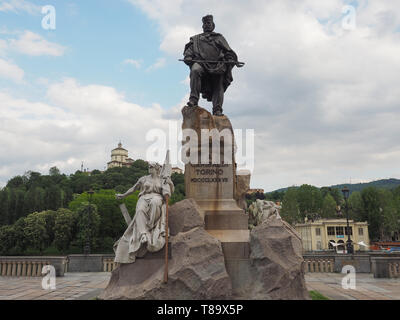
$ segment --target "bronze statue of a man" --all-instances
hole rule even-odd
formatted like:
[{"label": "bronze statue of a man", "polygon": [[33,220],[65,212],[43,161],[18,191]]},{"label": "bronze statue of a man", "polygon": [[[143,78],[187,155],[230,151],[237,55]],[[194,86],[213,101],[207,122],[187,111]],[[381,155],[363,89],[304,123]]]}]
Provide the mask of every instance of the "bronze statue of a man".
[{"label": "bronze statue of a man", "polygon": [[191,91],[188,106],[194,107],[198,105],[199,98],[201,93],[203,98],[213,102],[213,114],[216,116],[222,116],[223,109],[222,108],[224,97],[224,93],[233,80],[232,75],[232,70],[235,65],[239,67],[243,66],[243,63],[238,62],[238,57],[221,34],[214,32],[215,26],[212,15],[208,15],[202,18],[203,24],[203,33],[194,36],[190,38],[190,42],[185,46],[184,55],[184,62],[191,68],[190,79],[190,83]]}]

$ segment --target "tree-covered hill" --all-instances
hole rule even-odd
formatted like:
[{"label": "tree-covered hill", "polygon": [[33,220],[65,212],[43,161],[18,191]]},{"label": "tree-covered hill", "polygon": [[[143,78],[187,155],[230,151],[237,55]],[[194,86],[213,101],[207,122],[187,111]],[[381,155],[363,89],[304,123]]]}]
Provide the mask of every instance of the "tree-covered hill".
[{"label": "tree-covered hill", "polygon": [[[349,187],[350,192],[359,191],[359,192],[366,188],[370,187],[374,187],[382,189],[391,190],[392,190],[400,186],[400,179],[391,178],[389,179],[382,179],[365,183],[350,184],[342,184],[329,186],[326,188],[335,188],[340,190],[345,186]],[[266,194],[271,194],[275,192],[284,192],[290,187],[286,187],[269,192]]]},{"label": "tree-covered hill", "polygon": [[[6,187],[0,190],[0,225],[8,225],[12,224],[22,217],[25,217],[34,212],[41,212],[47,210],[56,210],[69,207],[69,203],[79,195],[92,189],[96,192],[102,190],[112,190],[116,193],[123,193],[133,186],[138,180],[142,176],[148,175],[148,162],[141,160],[136,160],[131,167],[113,168],[103,172],[95,169],[92,173],[77,171],[73,174],[69,175],[62,174],[56,167],[51,168],[48,175],[42,175],[41,173],[29,171],[23,175],[14,177],[8,181]],[[184,180],[183,175],[173,174],[172,178],[175,185],[175,192],[171,198],[171,202],[175,202],[184,198]]]}]

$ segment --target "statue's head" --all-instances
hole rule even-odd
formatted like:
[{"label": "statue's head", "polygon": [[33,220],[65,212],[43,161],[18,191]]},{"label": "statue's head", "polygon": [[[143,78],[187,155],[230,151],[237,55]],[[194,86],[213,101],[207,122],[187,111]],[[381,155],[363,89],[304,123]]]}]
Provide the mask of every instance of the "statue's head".
[{"label": "statue's head", "polygon": [[160,164],[154,162],[150,162],[149,165],[149,172],[150,174],[154,173],[158,175],[160,173],[161,169],[161,165],[158,165]]},{"label": "statue's head", "polygon": [[202,18],[203,24],[203,31],[206,32],[210,32],[214,31],[215,27],[215,24],[213,20],[213,16],[211,15],[206,15],[206,16]]}]

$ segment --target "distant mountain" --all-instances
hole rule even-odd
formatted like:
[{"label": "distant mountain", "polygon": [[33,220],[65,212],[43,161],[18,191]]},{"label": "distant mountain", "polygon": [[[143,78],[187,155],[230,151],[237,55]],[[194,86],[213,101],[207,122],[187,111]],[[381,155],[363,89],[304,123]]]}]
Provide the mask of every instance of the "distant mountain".
[{"label": "distant mountain", "polygon": [[366,183],[350,184],[343,184],[331,186],[331,188],[337,188],[341,190],[344,186],[347,186],[350,190],[351,192],[360,191],[368,187],[374,187],[384,189],[393,189],[399,186],[400,186],[400,180],[398,179],[390,178],[392,179],[383,179]]},{"label": "distant mountain", "polygon": [[[373,187],[385,189],[393,189],[399,186],[400,186],[400,180],[398,179],[390,178],[392,179],[383,179],[370,182],[366,183],[348,184],[342,184],[330,186],[328,187],[332,188],[336,188],[340,190],[345,186],[349,187],[350,192],[362,191],[364,189],[368,187]],[[282,188],[268,193],[285,191],[289,188]]]}]

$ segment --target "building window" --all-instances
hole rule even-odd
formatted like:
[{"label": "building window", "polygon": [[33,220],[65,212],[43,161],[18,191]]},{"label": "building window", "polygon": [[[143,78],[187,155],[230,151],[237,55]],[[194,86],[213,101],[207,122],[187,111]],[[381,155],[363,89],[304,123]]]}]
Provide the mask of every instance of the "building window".
[{"label": "building window", "polygon": [[321,241],[317,241],[317,250],[322,250],[322,245]]},{"label": "building window", "polygon": [[333,236],[335,235],[335,228],[333,227],[327,227],[327,231],[328,235]]},{"label": "building window", "polygon": [[336,227],[336,235],[340,236],[338,235],[344,235],[344,228],[342,227]]},{"label": "building window", "polygon": [[359,228],[358,231],[359,236],[363,236],[363,228]]},{"label": "building window", "polygon": [[321,235],[321,231],[320,228],[316,228],[315,230],[316,234],[316,236],[320,236]]},{"label": "building window", "polygon": [[[353,235],[352,228],[353,227],[349,227],[350,235],[352,236]],[[348,235],[347,228],[348,227],[345,227],[345,231],[346,231],[345,235]]]}]

